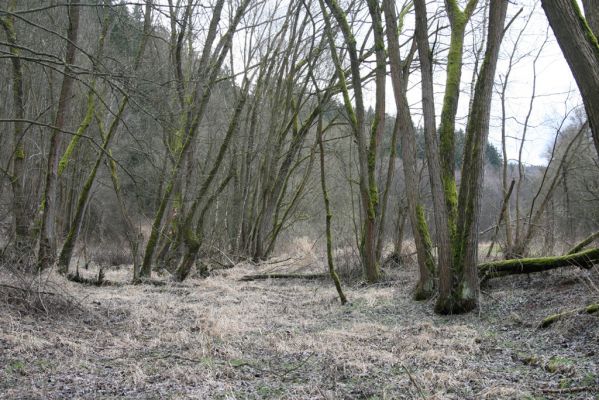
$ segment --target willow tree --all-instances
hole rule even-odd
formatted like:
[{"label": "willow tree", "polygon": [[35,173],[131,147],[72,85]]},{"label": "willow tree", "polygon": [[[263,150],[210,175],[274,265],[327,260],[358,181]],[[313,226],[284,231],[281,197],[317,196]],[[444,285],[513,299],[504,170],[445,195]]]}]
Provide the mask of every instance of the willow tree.
[{"label": "willow tree", "polygon": [[[320,0],[325,26],[325,33],[328,39],[331,55],[337,74],[345,108],[354,140],[357,143],[360,197],[363,217],[363,225],[360,245],[365,278],[369,282],[377,282],[380,277],[379,261],[377,257],[377,245],[379,198],[376,176],[377,153],[385,123],[385,94],[386,60],[381,10],[377,0],[368,0],[368,7],[374,39],[374,49],[376,62],[375,73],[375,108],[374,119],[369,129],[366,125],[362,72],[362,65],[355,36],[345,13],[336,0]],[[350,65],[351,84],[354,100],[352,103],[350,91],[346,81],[346,73],[335,40],[330,15],[333,16],[342,34]]]},{"label": "willow tree", "polygon": [[455,129],[462,71],[465,29],[477,5],[477,0],[469,0],[465,8],[461,9],[457,0],[445,0],[445,6],[450,23],[451,32],[444,94],[438,148],[434,149],[434,114],[432,102],[432,69],[425,30],[426,8],[424,1],[416,1],[417,36],[423,81],[423,103],[425,115],[426,144],[430,175],[434,198],[435,216],[439,247],[439,296],[435,310],[443,314],[466,312],[477,306],[478,294],[477,260],[478,256],[478,221],[484,169],[484,159],[489,129],[490,107],[499,50],[504,34],[504,26],[508,4],[508,0],[491,0],[489,10],[487,42],[483,63],[478,73],[466,129],[466,135],[459,192],[454,171],[455,153]]}]

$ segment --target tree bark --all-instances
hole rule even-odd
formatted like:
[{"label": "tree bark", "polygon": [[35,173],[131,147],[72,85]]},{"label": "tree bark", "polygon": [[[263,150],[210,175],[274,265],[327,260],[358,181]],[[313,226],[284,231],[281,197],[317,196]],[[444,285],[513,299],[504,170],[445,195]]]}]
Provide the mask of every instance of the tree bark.
[{"label": "tree bark", "polygon": [[589,26],[594,33],[595,37],[599,37],[599,8],[596,0],[582,0],[584,10],[586,19]]}]

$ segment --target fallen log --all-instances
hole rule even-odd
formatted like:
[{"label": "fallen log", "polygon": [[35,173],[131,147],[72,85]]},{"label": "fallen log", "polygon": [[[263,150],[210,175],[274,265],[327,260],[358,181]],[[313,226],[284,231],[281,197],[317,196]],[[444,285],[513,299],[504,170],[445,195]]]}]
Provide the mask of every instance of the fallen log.
[{"label": "fallen log", "polygon": [[599,248],[595,248],[575,253],[557,256],[515,259],[494,261],[482,263],[478,266],[479,276],[483,282],[489,279],[510,275],[519,274],[527,274],[537,272],[547,271],[553,269],[570,266],[574,266],[586,269],[592,268],[595,264],[599,264]]},{"label": "fallen log", "polygon": [[253,281],[257,280],[278,279],[302,279],[311,280],[328,278],[328,274],[320,273],[315,273],[313,274],[261,274],[247,275],[240,278],[239,281]]},{"label": "fallen log", "polygon": [[599,303],[595,303],[579,309],[571,310],[551,315],[547,317],[540,323],[539,328],[547,328],[555,322],[564,318],[572,315],[583,314],[591,314],[599,312]]},{"label": "fallen log", "polygon": [[595,240],[599,238],[599,231],[590,235],[570,249],[567,254],[574,254],[579,252]]}]

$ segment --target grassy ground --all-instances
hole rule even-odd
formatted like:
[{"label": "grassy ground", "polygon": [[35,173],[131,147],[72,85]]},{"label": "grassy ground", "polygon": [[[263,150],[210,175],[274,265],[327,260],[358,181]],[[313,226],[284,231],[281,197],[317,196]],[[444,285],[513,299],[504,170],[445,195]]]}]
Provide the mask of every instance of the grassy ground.
[{"label": "grassy ground", "polygon": [[[366,287],[358,285],[346,288],[350,304],[341,308],[330,281],[269,280],[239,283],[238,279],[245,274],[272,271],[295,262],[291,259],[285,263],[256,266],[245,265],[215,273],[209,278],[162,286],[124,284],[130,274],[126,269],[107,271],[107,279],[124,283],[120,286],[94,287],[71,283],[50,274],[45,288],[55,295],[35,295],[4,286],[0,287],[0,397],[12,399],[104,398],[291,399],[523,399],[564,398],[597,399],[599,382],[599,316],[581,315],[561,321],[545,331],[536,327],[546,315],[599,300],[599,271],[560,270],[545,274],[503,278],[484,288],[480,312],[459,316],[444,317],[433,315],[431,302],[415,303],[410,298],[410,290],[415,280],[415,270],[409,266],[387,271],[384,283]],[[13,284],[6,275],[0,275],[0,283]]]}]

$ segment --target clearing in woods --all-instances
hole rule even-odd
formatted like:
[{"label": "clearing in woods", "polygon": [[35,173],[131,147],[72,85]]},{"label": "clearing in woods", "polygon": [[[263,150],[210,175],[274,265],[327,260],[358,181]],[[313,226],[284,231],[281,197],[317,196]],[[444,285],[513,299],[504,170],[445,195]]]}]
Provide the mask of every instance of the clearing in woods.
[{"label": "clearing in woods", "polygon": [[[483,290],[481,312],[447,317],[433,315],[431,302],[414,302],[409,298],[416,272],[411,266],[387,270],[384,284],[345,287],[350,304],[341,307],[330,280],[280,280],[238,281],[245,274],[272,271],[272,265],[255,266],[246,264],[213,273],[211,277],[161,286],[125,284],[131,272],[127,269],[107,271],[106,278],[123,285],[98,287],[70,283],[51,275],[49,287],[72,294],[73,298],[55,295],[27,296],[18,289],[0,287],[0,392],[3,398],[51,399],[84,398],[310,399],[539,399],[562,398],[597,399],[599,382],[599,317],[585,314],[559,321],[547,329],[537,330],[539,320],[552,313],[586,304],[597,299],[598,268],[587,271],[564,269],[531,276],[514,276],[493,281]],[[292,260],[279,264],[278,272],[290,272],[299,265]]]}]

